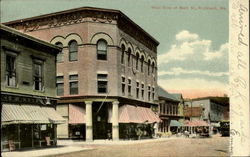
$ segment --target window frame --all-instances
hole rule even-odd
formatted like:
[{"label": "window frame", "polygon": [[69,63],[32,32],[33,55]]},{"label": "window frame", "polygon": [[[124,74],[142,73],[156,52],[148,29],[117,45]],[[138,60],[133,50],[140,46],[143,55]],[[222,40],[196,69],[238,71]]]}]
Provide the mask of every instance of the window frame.
[{"label": "window frame", "polygon": [[[107,54],[108,50],[108,45],[107,41],[103,39],[99,39],[96,44],[96,50],[97,60],[101,60],[105,61],[108,60]],[[106,47],[105,46],[105,50],[102,50],[98,49],[98,44],[103,41],[104,42]],[[101,52],[104,52],[104,54],[99,53]]]},{"label": "window frame", "polygon": [[[78,84],[79,80],[78,82],[79,78],[78,74],[72,74],[70,75],[69,76],[69,95],[78,95],[79,93],[79,82]],[[71,87],[73,83],[76,83],[77,85],[76,89],[74,90],[78,91],[74,93],[73,90],[75,89]],[[70,78],[74,76],[77,76],[77,78]]]},{"label": "window frame", "polygon": [[[34,58],[33,61],[33,89],[36,91],[44,91],[44,62],[43,60]],[[36,71],[35,66],[37,65],[41,67],[41,76],[36,76],[36,72],[34,71]],[[39,83],[39,87],[40,85],[39,89],[36,89],[36,84],[37,80],[36,82],[36,77],[39,77],[38,81]]]},{"label": "window frame", "polygon": [[[57,96],[63,96],[64,94],[64,76],[56,76],[56,92]],[[58,90],[58,86],[59,84],[62,85],[63,89],[62,87],[62,94],[61,95],[57,94],[59,93]],[[63,78],[61,79],[63,80],[58,80],[59,77]]]},{"label": "window frame", "polygon": [[[108,74],[97,74],[97,93],[100,94],[104,94],[108,93]],[[104,89],[103,87],[101,88],[100,87],[101,83],[103,86],[106,86],[105,89],[105,91],[103,92],[99,91],[101,90],[99,89]],[[102,77],[100,76],[103,75]],[[104,76],[106,77],[103,77]]]},{"label": "window frame", "polygon": [[[13,88],[17,87],[17,80],[16,65],[17,54],[14,52],[10,51],[6,51],[5,54],[5,61],[6,59],[5,67],[6,65],[5,70],[5,74],[6,86],[9,87],[13,87]],[[10,71],[8,69],[9,66],[7,64],[7,59],[8,61],[7,57],[13,58],[12,59],[11,65],[12,63],[14,64],[10,66],[12,67]],[[11,81],[10,79],[12,79],[13,77],[13,80]],[[15,83],[11,83],[13,81]]]},{"label": "window frame", "polygon": [[[59,63],[64,61],[64,55],[63,50],[57,54],[56,59],[56,63]],[[54,44],[57,46],[63,48],[63,46],[62,42],[59,41]],[[60,55],[60,61],[58,58]],[[61,44],[61,46],[58,45]]]},{"label": "window frame", "polygon": [[[68,48],[69,56],[69,60],[70,62],[75,61],[79,60],[78,59],[78,44],[76,40],[71,40],[70,42],[69,40]],[[74,41],[76,44],[75,46],[77,47],[75,48],[76,50],[71,51],[71,46],[70,46]],[[71,59],[71,54],[74,54],[72,53],[77,53],[75,54],[76,58],[75,59]]]}]

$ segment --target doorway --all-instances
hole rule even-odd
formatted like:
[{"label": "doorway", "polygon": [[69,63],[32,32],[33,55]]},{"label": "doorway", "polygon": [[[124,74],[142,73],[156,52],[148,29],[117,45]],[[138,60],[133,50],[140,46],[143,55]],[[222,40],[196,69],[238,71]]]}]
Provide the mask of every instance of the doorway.
[{"label": "doorway", "polygon": [[107,139],[108,137],[108,132],[112,133],[112,125],[109,121],[109,111],[112,109],[110,108],[112,104],[107,102],[101,103],[103,102],[93,102],[92,112],[93,128],[93,139]]},{"label": "doorway", "polygon": [[33,147],[32,146],[32,125],[23,124],[21,125],[20,126],[20,134],[21,148]]}]

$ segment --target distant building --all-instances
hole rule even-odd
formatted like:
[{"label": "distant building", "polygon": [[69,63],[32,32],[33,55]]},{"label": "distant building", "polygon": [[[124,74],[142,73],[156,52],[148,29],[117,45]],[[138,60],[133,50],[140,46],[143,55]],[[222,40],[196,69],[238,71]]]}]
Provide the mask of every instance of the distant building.
[{"label": "distant building", "polygon": [[36,37],[62,47],[63,51],[57,55],[57,94],[59,98],[57,109],[69,122],[58,127],[58,138],[79,138],[88,140],[99,139],[107,139],[111,133],[113,140],[123,138],[128,128],[137,126],[133,124],[151,124],[159,120],[154,112],[157,107],[157,102],[158,98],[156,90],[157,84],[157,47],[160,43],[156,40],[119,10],[106,9],[85,7],[74,9],[5,23],[9,26]]},{"label": "distant building", "polygon": [[181,94],[171,94],[169,93],[165,90],[162,87],[158,86],[158,90],[159,106],[158,113],[161,120],[160,124],[159,125],[159,131],[162,132],[169,132],[170,130],[170,126],[172,120],[172,122],[181,121],[179,122],[183,121],[183,99]]},{"label": "distant building", "polygon": [[56,145],[57,139],[56,137],[57,133],[56,129],[58,124],[66,122],[55,110],[56,104],[56,88],[55,83],[56,69],[56,65],[55,61],[57,53],[61,52],[61,48],[58,47],[49,43],[19,32],[11,28],[5,26],[1,24],[0,27],[0,40],[1,45],[0,49],[1,53],[1,127],[1,150],[4,151],[7,149],[21,148],[40,147],[50,145]]},{"label": "distant building", "polygon": [[200,98],[189,100],[185,100],[184,103],[184,116],[189,117],[190,117],[191,121],[193,119],[198,119],[203,120],[209,122],[213,125],[214,125],[218,126],[218,122],[222,120],[229,120],[229,98],[227,97],[203,97],[205,98]]}]

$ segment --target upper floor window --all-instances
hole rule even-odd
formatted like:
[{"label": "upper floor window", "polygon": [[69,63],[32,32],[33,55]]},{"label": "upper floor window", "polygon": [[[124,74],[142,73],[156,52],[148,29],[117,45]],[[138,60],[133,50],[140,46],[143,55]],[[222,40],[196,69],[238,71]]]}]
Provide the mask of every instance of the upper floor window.
[{"label": "upper floor window", "polygon": [[16,76],[15,61],[16,57],[11,55],[6,54],[6,80],[7,86],[14,87],[16,86]]},{"label": "upper floor window", "polygon": [[139,64],[139,54],[137,52],[136,57],[136,70],[138,70],[139,66],[138,68]]},{"label": "upper floor window", "polygon": [[144,98],[144,84],[141,84],[141,96],[143,100]]},{"label": "upper floor window", "polygon": [[127,57],[128,66],[130,66],[131,54],[131,49],[129,47],[128,52],[128,57],[127,55],[128,59]]},{"label": "upper floor window", "polygon": [[72,41],[70,41],[69,44],[69,61],[76,61],[77,59],[78,46],[76,41],[74,40]]},{"label": "upper floor window", "polygon": [[101,39],[101,41],[100,39],[97,43],[97,59],[100,60],[107,60],[107,42],[106,41]]},{"label": "upper floor window", "polygon": [[155,65],[153,61],[152,66],[152,74],[154,74]]},{"label": "upper floor window", "polygon": [[98,93],[107,93],[107,88],[108,90],[107,84],[108,86],[107,74],[97,74],[97,89]]},{"label": "upper floor window", "polygon": [[121,47],[121,52],[122,50],[121,55],[121,64],[124,64],[124,58],[125,50],[125,46],[123,44]]},{"label": "upper floor window", "polygon": [[148,60],[148,75],[150,75],[150,70],[151,62],[152,61]]},{"label": "upper floor window", "polygon": [[154,100],[155,96],[155,89],[156,88],[152,87],[152,100]]},{"label": "upper floor window", "polygon": [[122,95],[125,95],[125,77],[122,77]]},{"label": "upper floor window", "polygon": [[[59,52],[57,55],[56,60],[58,62],[62,62],[63,60],[63,52]],[[64,45],[60,42],[57,42],[55,45],[62,48],[63,46]]]},{"label": "upper floor window", "polygon": [[34,65],[33,70],[34,68],[33,76],[34,86],[34,90],[38,90],[41,91],[43,87],[43,61],[41,60],[35,59],[34,62],[33,67]]},{"label": "upper floor window", "polygon": [[152,87],[148,86],[148,101],[152,100],[150,99],[151,95],[151,88]]},{"label": "upper floor window", "polygon": [[64,77],[62,76],[57,76],[56,79],[56,84],[57,92],[57,96],[61,96],[64,95]]},{"label": "upper floor window", "polygon": [[144,68],[144,56],[142,56],[141,59],[141,72],[145,71],[143,70]]},{"label": "upper floor window", "polygon": [[69,78],[69,83],[70,95],[74,95],[78,94],[78,75],[77,74],[75,75],[70,75]]},{"label": "upper floor window", "polygon": [[139,96],[139,82],[136,82],[136,97],[138,100]]},{"label": "upper floor window", "polygon": [[128,95],[131,96],[131,88],[132,84],[131,83],[131,79],[128,79]]}]

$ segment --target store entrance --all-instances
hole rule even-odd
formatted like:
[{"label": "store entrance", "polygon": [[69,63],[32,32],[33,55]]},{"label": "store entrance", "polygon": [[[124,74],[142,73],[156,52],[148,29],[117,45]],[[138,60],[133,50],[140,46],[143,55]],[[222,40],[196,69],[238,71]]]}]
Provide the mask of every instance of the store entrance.
[{"label": "store entrance", "polygon": [[24,124],[22,125],[20,125],[20,135],[21,147],[24,148],[28,147],[32,147],[32,125]]},{"label": "store entrance", "polygon": [[109,112],[111,104],[106,102],[105,103],[99,102],[94,102],[93,105],[93,112],[92,116],[93,124],[93,139],[107,139],[108,137],[108,132],[109,134],[110,132],[109,137],[112,131],[112,124],[108,122],[109,116]]}]

